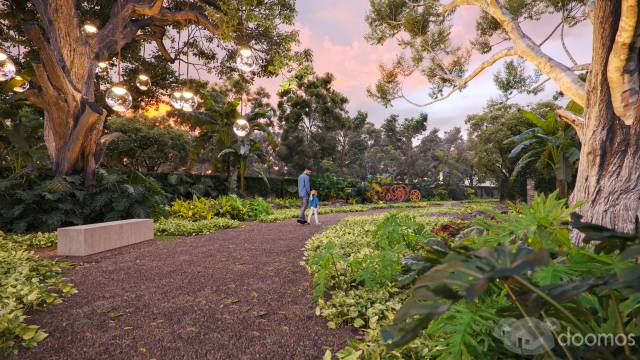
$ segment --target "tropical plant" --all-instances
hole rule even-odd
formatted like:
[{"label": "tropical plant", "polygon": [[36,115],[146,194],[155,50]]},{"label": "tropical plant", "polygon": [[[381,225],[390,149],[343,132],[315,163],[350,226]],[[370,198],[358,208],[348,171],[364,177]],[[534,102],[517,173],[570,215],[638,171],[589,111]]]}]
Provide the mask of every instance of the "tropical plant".
[{"label": "tropical plant", "polygon": [[22,246],[0,239],[0,354],[16,353],[21,345],[28,348],[35,346],[48,335],[37,326],[26,323],[27,313],[35,309],[39,309],[52,304],[60,303],[62,299],[71,295],[76,292],[75,288],[63,278],[63,265],[51,260],[38,258],[33,252],[24,251]]},{"label": "tropical plant", "polygon": [[512,245],[522,243],[536,249],[544,248],[565,251],[571,248],[570,233],[565,223],[570,220],[570,214],[578,208],[580,204],[568,207],[566,199],[558,199],[557,191],[547,196],[542,194],[534,198],[531,204],[521,204],[518,208],[518,212],[507,214],[493,213],[495,220],[480,219],[475,222],[487,231],[484,235],[476,239],[468,240],[478,246]]},{"label": "tropical plant", "polygon": [[[381,333],[390,349],[398,347],[426,334],[435,337],[444,347],[436,353],[440,356],[459,358],[488,358],[486,354],[493,354],[491,358],[510,358],[502,343],[491,336],[500,318],[509,317],[540,318],[548,323],[552,317],[557,320],[554,336],[564,333],[581,334],[634,334],[640,327],[637,319],[640,309],[640,286],[632,279],[640,273],[640,267],[635,260],[640,251],[640,235],[619,233],[595,224],[583,223],[578,215],[573,216],[572,226],[585,233],[585,243],[598,242],[598,247],[576,248],[566,244],[568,240],[567,222],[558,223],[568,217],[568,210],[551,197],[538,202],[536,210],[523,208],[523,214],[513,214],[497,220],[499,228],[521,228],[520,237],[513,230],[493,234],[508,246],[485,247],[462,245],[453,249],[444,257],[436,260],[426,259],[423,263],[430,269],[415,281],[409,298],[398,311],[391,325],[384,327]],[[579,345],[567,346],[562,344],[552,353],[567,358],[597,357],[614,358],[625,356],[631,358],[638,355],[638,349],[625,344],[618,347],[599,344],[587,347]],[[563,237],[560,248],[552,238]],[[541,349],[550,356],[551,348]],[[537,216],[538,221],[524,221]],[[537,250],[528,246],[538,244]],[[517,225],[503,225],[510,221]],[[539,245],[552,246],[550,250]]]},{"label": "tropical plant", "polygon": [[183,200],[179,199],[174,201],[169,209],[170,213],[177,218],[193,221],[206,220],[210,220],[216,217],[238,220],[254,220],[261,217],[272,215],[273,211],[265,200],[259,198],[247,200],[244,200],[235,195],[224,195],[214,199],[199,197],[194,195],[193,200]]},{"label": "tropical plant", "polygon": [[556,188],[560,197],[566,197],[568,192],[568,184],[572,180],[580,154],[579,145],[574,128],[556,116],[555,112],[549,111],[544,118],[530,111],[522,111],[522,113],[535,127],[527,130],[520,134],[506,140],[507,143],[512,143],[516,145],[510,153],[510,158],[519,158],[512,174],[513,178],[531,162],[536,162],[539,170],[551,169],[556,179]]},{"label": "tropical plant", "polygon": [[47,164],[48,158],[44,144],[43,125],[44,121],[41,113],[27,102],[10,96],[6,93],[0,91],[0,118],[2,118],[0,125],[0,173],[6,165],[10,164],[12,173],[18,172],[27,165]]},{"label": "tropical plant", "polygon": [[[230,193],[235,191],[235,172],[239,170],[240,180],[240,191],[245,192],[245,178],[249,164],[252,159],[266,160],[265,145],[275,149],[276,145],[271,129],[271,110],[264,102],[264,98],[258,97],[253,99],[253,106],[250,113],[243,118],[249,123],[251,134],[246,136],[239,137],[235,135],[233,130],[234,124],[242,115],[237,109],[239,105],[243,105],[243,97],[247,95],[247,91],[236,93],[231,90],[222,88],[213,90],[203,95],[203,104],[199,110],[186,114],[182,119],[192,130],[198,134],[194,139],[194,155],[196,162],[208,157],[211,163],[212,173],[222,169],[226,174],[228,179]],[[227,100],[230,96],[235,97],[234,100]],[[257,96],[249,92],[249,96]],[[263,94],[258,90],[256,94]]]},{"label": "tropical plant", "polygon": [[97,184],[92,187],[86,187],[83,180],[80,176],[51,177],[49,168],[26,168],[6,179],[0,180],[0,200],[3,205],[0,209],[0,228],[6,230],[19,233],[29,231],[52,231],[59,227],[124,219],[158,217],[164,214],[163,206],[166,201],[165,194],[157,183],[132,170],[121,172],[109,172],[98,170]]},{"label": "tropical plant", "polygon": [[263,199],[259,198],[255,198],[248,201],[248,218],[254,220],[262,217],[271,215],[274,213],[269,203]]}]

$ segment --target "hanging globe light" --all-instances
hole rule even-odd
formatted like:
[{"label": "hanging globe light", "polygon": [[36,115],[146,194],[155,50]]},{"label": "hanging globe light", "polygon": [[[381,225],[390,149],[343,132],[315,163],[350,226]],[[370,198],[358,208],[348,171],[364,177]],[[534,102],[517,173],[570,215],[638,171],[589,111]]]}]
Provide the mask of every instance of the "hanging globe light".
[{"label": "hanging globe light", "polygon": [[182,110],[187,112],[192,111],[197,107],[198,102],[197,98],[192,92],[188,90],[184,90],[183,92],[182,90]]},{"label": "hanging globe light", "polygon": [[5,81],[9,80],[13,78],[16,72],[16,68],[13,62],[6,53],[0,51],[0,81]]},{"label": "hanging globe light", "polygon": [[100,73],[106,71],[108,67],[108,63],[103,61],[101,61],[96,64],[96,73]]},{"label": "hanging globe light", "polygon": [[105,98],[107,105],[117,112],[124,112],[130,108],[132,104],[132,97],[128,90],[123,86],[119,84],[116,84],[109,89],[106,94]]},{"label": "hanging globe light", "polygon": [[174,91],[170,99],[171,104],[175,109],[180,110],[183,108],[183,96],[181,91]]},{"label": "hanging globe light", "polygon": [[237,67],[241,70],[245,72],[249,72],[256,68],[256,59],[251,49],[245,47],[240,49],[236,62]]},{"label": "hanging globe light", "polygon": [[148,90],[151,85],[151,81],[149,77],[143,74],[139,74],[136,80],[136,85],[139,89],[143,91]]},{"label": "hanging globe light", "polygon": [[240,137],[243,137],[247,135],[250,131],[250,126],[247,120],[243,118],[240,118],[235,121],[233,126],[233,130],[236,135]]},{"label": "hanging globe light", "polygon": [[19,81],[20,83],[14,87],[13,87],[12,91],[20,93],[26,91],[29,87],[29,82],[25,80],[20,76],[18,75],[19,76],[15,76],[15,80]]},{"label": "hanging globe light", "polygon": [[97,33],[98,30],[96,26],[93,24],[89,22],[88,22],[83,25],[83,30],[87,35],[91,36]]}]

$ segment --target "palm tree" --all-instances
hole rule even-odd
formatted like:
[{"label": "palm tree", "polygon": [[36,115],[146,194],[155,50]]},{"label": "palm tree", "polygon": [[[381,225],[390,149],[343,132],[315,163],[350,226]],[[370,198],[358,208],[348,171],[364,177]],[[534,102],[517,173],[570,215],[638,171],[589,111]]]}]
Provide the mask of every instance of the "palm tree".
[{"label": "palm tree", "polygon": [[571,180],[579,158],[579,145],[574,128],[557,117],[555,112],[551,111],[543,118],[530,111],[520,111],[535,127],[527,130],[520,134],[506,140],[505,144],[511,142],[517,144],[510,153],[509,158],[519,158],[512,174],[513,178],[530,163],[535,161],[538,169],[543,170],[552,170],[555,176],[558,193],[563,198],[567,196],[567,185]]},{"label": "palm tree", "polygon": [[263,158],[264,152],[262,136],[257,134],[256,131],[262,132],[269,146],[275,147],[276,143],[271,132],[272,122],[270,114],[271,108],[260,108],[256,110],[256,105],[245,117],[252,130],[252,136],[239,137],[234,134],[233,129],[235,121],[241,117],[238,107],[242,98],[229,99],[227,94],[217,91],[212,91],[203,95],[203,103],[199,110],[184,114],[183,118],[197,135],[194,139],[194,155],[200,155],[204,153],[214,154],[211,159],[212,170],[215,172],[219,170],[225,171],[228,180],[230,193],[235,191],[235,173],[239,169],[240,181],[240,190],[244,193],[244,178],[247,172],[249,161],[254,158]]},{"label": "palm tree", "polygon": [[218,158],[228,158],[231,164],[237,164],[239,169],[240,185],[240,193],[245,193],[245,178],[249,164],[252,159],[256,159],[262,162],[266,161],[267,157],[265,150],[265,145],[270,147],[275,151],[277,144],[271,130],[272,124],[270,115],[271,109],[262,108],[251,112],[245,118],[249,124],[250,128],[250,133],[244,136],[239,136],[236,142],[230,146],[224,149],[218,154]]}]

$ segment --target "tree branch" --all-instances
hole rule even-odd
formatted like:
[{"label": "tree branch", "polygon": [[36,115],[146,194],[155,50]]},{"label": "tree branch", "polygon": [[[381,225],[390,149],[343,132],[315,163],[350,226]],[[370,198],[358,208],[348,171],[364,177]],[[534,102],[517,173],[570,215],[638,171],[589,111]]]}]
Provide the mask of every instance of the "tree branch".
[{"label": "tree branch", "polygon": [[560,38],[563,49],[565,53],[573,65],[577,65],[577,61],[575,59],[572,55],[567,46],[564,37],[564,30],[565,26],[564,25],[564,21],[563,21],[560,34]]},{"label": "tree branch", "polygon": [[[79,97],[80,87],[84,81],[88,72],[93,70],[83,65],[79,59],[86,58],[89,54],[89,49],[87,45],[86,38],[81,31],[78,18],[78,14],[75,7],[76,1],[60,0],[34,0],[32,2],[39,16],[40,24],[43,26],[49,46],[49,50],[53,55],[59,65],[65,73],[68,85],[72,86]],[[52,71],[49,65],[45,63],[48,72]],[[55,87],[59,85],[54,83]]]},{"label": "tree branch", "polygon": [[413,105],[422,107],[430,105],[443,100],[449,97],[454,93],[458,91],[468,84],[472,80],[487,68],[491,66],[501,59],[508,57],[517,55],[516,51],[512,48],[508,48],[500,51],[496,53],[488,59],[482,63],[472,72],[464,78],[459,80],[456,84],[447,94],[443,96],[426,103],[422,104],[417,103],[412,101],[406,97],[401,93],[400,97]]},{"label": "tree branch", "polygon": [[477,5],[482,7],[482,1],[480,0],[453,0],[451,1],[445,5],[443,5],[439,15],[443,16],[447,14],[458,7],[465,5]]},{"label": "tree branch", "polygon": [[612,103],[615,112],[625,124],[630,125],[635,121],[638,115],[638,108],[640,85],[638,76],[640,68],[638,59],[640,46],[640,26],[638,26],[638,0],[621,0],[621,16],[617,33],[611,52],[608,59],[607,72],[607,77],[610,88]]},{"label": "tree branch", "polygon": [[586,14],[588,19],[593,23],[593,16],[595,8],[595,0],[587,0],[585,7]]},{"label": "tree branch", "polygon": [[67,104],[72,108],[75,100],[72,94],[76,96],[80,95],[69,81],[58,61],[50,44],[45,39],[38,26],[35,22],[25,22],[24,29],[27,36],[34,44],[37,48],[42,62],[36,61],[32,62],[38,84],[42,87],[45,94],[58,97],[62,94],[67,94],[72,97],[66,99]]},{"label": "tree branch", "polygon": [[44,108],[45,104],[44,100],[40,91],[34,89],[30,89],[24,92],[23,91],[23,96],[25,96],[29,102],[30,102],[37,107],[42,108]]},{"label": "tree branch", "polygon": [[564,19],[559,23],[558,23],[550,33],[537,45],[540,46],[540,47],[546,43],[555,33],[564,23]]},{"label": "tree branch", "polygon": [[561,109],[555,111],[558,117],[569,124],[575,129],[579,139],[581,140],[585,122],[583,118],[572,112]]},{"label": "tree branch", "polygon": [[540,48],[521,28],[514,16],[505,9],[498,0],[487,0],[483,9],[495,18],[507,33],[513,43],[517,54],[534,65],[544,74],[553,80],[559,87],[561,91],[577,103],[584,106],[586,102],[586,93],[584,84],[579,78],[571,69],[544,53]]},{"label": "tree branch", "polygon": [[[120,12],[115,6],[110,19],[103,29],[97,34],[95,42],[96,59],[106,59],[119,50],[117,46],[121,48],[135,38],[139,30],[150,27],[159,28],[174,24],[186,25],[192,23],[205,29],[212,34],[219,32],[219,26],[207,18],[201,9],[193,9],[177,11],[171,11],[162,7],[163,0],[155,0],[149,4],[127,3]],[[162,55],[169,61],[174,60],[162,42],[164,32],[153,31],[158,35],[154,39]]]}]

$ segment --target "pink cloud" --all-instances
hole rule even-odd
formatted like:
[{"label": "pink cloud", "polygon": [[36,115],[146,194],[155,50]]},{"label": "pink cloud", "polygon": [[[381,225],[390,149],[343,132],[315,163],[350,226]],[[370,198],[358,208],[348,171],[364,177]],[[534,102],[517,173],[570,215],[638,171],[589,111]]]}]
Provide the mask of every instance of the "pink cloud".
[{"label": "pink cloud", "polygon": [[[481,111],[487,100],[498,95],[492,81],[492,75],[500,64],[495,65],[476,78],[462,94],[455,95],[446,101],[429,108],[418,108],[401,101],[394,102],[394,108],[385,109],[366,96],[366,88],[375,83],[378,77],[378,64],[392,62],[401,52],[393,40],[381,46],[370,46],[364,39],[368,27],[364,19],[369,8],[367,0],[351,0],[347,1],[329,0],[324,1],[308,0],[298,0],[298,22],[296,26],[300,32],[301,47],[313,49],[314,57],[314,65],[318,73],[331,72],[336,77],[335,88],[346,95],[350,100],[349,110],[353,112],[360,109],[368,111],[370,119],[379,124],[389,113],[399,113],[403,116],[412,116],[422,111],[429,112],[432,123],[445,130],[453,126],[463,126],[464,117],[470,112]],[[453,45],[468,46],[469,42],[475,35],[475,21],[480,12],[476,7],[462,6],[455,14],[451,39]],[[590,24],[573,29],[566,29],[567,41],[579,62],[588,62],[590,57]],[[404,86],[407,94],[413,99],[420,102],[428,101],[428,83],[420,74],[406,79]],[[534,26],[524,25],[525,31],[531,32],[533,39],[540,41],[557,22],[555,18],[549,17]],[[558,40],[550,40],[542,49],[561,61],[566,62],[566,57]],[[274,94],[282,78],[259,80],[257,85],[264,85]],[[483,61],[488,56],[475,53],[471,60],[471,68]],[[551,84],[543,96],[548,96],[555,90]],[[530,101],[534,98],[525,97],[523,101]]]}]

